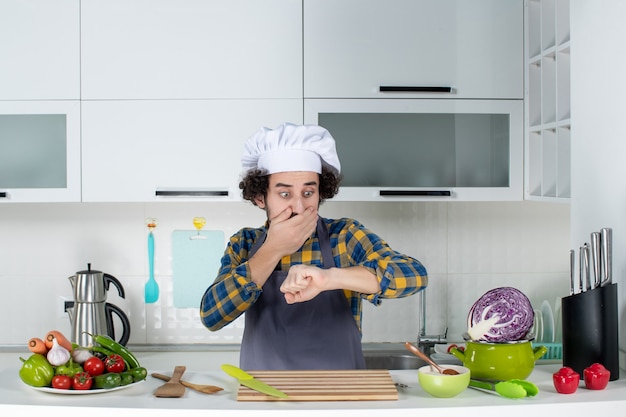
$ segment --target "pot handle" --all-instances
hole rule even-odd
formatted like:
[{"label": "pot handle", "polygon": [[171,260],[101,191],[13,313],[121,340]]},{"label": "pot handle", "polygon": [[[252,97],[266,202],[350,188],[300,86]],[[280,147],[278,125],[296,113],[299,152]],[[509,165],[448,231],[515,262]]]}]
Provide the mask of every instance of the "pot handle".
[{"label": "pot handle", "polygon": [[453,355],[463,362],[465,359],[465,355],[464,351],[460,350],[456,347],[451,347],[449,353]]},{"label": "pot handle", "polygon": [[548,350],[546,346],[540,345],[541,346],[537,346],[533,349],[534,357],[535,360],[539,360],[547,351]]},{"label": "pot handle", "polygon": [[105,306],[106,319],[107,329],[107,333],[111,338],[115,340],[115,331],[113,323],[113,313],[115,313],[120,319],[122,323],[122,335],[118,343],[125,346],[129,340],[130,334],[130,323],[128,318],[122,310],[118,307],[110,303],[106,303]]}]

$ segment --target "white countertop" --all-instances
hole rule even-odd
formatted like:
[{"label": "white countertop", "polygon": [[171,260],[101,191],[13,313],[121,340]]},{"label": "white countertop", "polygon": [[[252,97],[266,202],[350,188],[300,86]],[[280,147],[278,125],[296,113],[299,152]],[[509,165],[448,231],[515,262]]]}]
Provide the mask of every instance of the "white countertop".
[{"label": "white countertop", "polygon": [[182,379],[196,383],[223,386],[224,391],[209,395],[188,389],[182,398],[156,398],[151,393],[164,382],[149,376],[146,382],[118,391],[89,395],[67,395],[39,392],[24,384],[19,378],[20,356],[27,357],[28,353],[0,353],[0,415],[15,415],[19,412],[40,411],[38,407],[46,407],[45,416],[88,415],[92,417],[118,415],[128,415],[131,410],[134,416],[170,416],[175,409],[177,416],[206,416],[207,412],[216,411],[222,416],[246,416],[252,411],[255,416],[293,415],[297,411],[299,415],[319,415],[322,410],[325,416],[337,415],[346,416],[400,416],[436,416],[449,415],[454,412],[469,416],[504,415],[508,417],[533,415],[537,416],[587,412],[597,414],[622,413],[626,406],[626,378],[610,382],[606,390],[598,391],[587,390],[582,382],[576,393],[569,395],[557,394],[553,386],[551,374],[560,368],[560,364],[537,365],[533,373],[528,379],[539,387],[540,392],[536,397],[513,400],[470,389],[451,399],[440,399],[431,397],[421,389],[414,370],[391,371],[392,378],[396,383],[405,384],[408,388],[399,388],[399,399],[395,401],[291,402],[237,402],[236,397],[238,386],[236,381],[224,374],[219,368],[222,363],[238,364],[238,351],[176,352],[135,352],[141,364],[150,372],[157,372],[170,375],[175,365],[184,365],[188,368]]}]

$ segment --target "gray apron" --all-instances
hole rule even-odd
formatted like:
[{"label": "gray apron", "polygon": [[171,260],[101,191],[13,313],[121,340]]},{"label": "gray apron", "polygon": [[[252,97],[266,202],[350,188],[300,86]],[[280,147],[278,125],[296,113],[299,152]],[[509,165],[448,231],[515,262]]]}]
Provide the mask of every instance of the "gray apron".
[{"label": "gray apron", "polygon": [[[259,298],[245,313],[245,325],[240,354],[240,367],[246,370],[291,370],[324,369],[361,369],[365,367],[361,346],[361,337],[348,302],[342,290],[324,291],[312,300],[288,305],[279,289],[288,272],[275,270],[264,284],[262,293]],[[320,217],[317,224],[317,233],[322,254],[323,267],[326,269],[334,266],[328,229]],[[250,250],[250,258],[255,253],[265,240],[266,234],[262,234]]]}]

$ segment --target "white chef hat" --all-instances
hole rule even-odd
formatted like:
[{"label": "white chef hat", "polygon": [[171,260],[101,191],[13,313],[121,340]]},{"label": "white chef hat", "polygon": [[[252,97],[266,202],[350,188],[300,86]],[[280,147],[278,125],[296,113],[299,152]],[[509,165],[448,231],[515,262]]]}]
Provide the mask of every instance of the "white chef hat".
[{"label": "white chef hat", "polygon": [[297,125],[289,123],[285,123],[274,129],[263,127],[248,139],[244,147],[244,152],[241,160],[244,171],[256,168],[267,170],[269,174],[280,172],[299,171],[309,171],[321,173],[322,164],[330,167],[337,176],[340,172],[340,164],[336,150],[334,139],[326,129],[316,125]]}]

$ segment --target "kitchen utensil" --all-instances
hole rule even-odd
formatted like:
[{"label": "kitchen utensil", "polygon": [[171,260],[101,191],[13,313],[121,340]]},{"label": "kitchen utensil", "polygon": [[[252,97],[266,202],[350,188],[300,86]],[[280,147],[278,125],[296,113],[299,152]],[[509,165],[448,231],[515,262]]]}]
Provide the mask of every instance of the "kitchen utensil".
[{"label": "kitchen utensil", "polygon": [[494,392],[505,398],[516,399],[535,396],[539,391],[538,387],[534,384],[528,381],[516,379],[503,381],[478,380],[473,378],[469,382],[469,386],[472,388]]},{"label": "kitchen utensil", "polygon": [[590,250],[589,246],[586,242],[583,246],[583,254],[582,252],[583,260],[583,265],[584,269],[583,271],[584,287],[584,291],[587,291],[593,288],[591,287],[590,270]]},{"label": "kitchen utensil", "polygon": [[440,373],[446,375],[456,375],[459,373],[456,369],[450,368],[445,368],[445,369],[441,367],[425,354],[419,350],[416,346],[408,342],[405,342],[405,348],[417,356],[424,360],[433,367]]},{"label": "kitchen utensil", "polygon": [[578,293],[580,293],[584,292],[584,285],[583,280],[585,272],[584,271],[584,246],[580,246],[579,249],[579,266],[578,289]]},{"label": "kitchen utensil", "polygon": [[[173,303],[175,308],[198,308],[201,298],[209,284],[206,277],[215,276],[220,267],[225,245],[225,236],[222,230],[204,230],[200,231],[184,230],[174,230],[171,235],[171,247],[172,259],[171,263]],[[202,239],[195,238],[200,235]]]},{"label": "kitchen utensil", "polygon": [[116,287],[119,296],[125,299],[125,291],[119,280],[112,275],[91,269],[91,264],[87,264],[87,270],[79,271],[74,275],[68,278],[72,286],[74,301],[65,303],[65,309],[69,316],[71,329],[70,338],[72,342],[82,346],[89,346],[94,344],[90,334],[107,335],[116,340],[113,316],[115,314],[120,319],[122,326],[122,334],[118,342],[125,346],[130,336],[130,321],[124,312],[117,306],[106,302],[107,293],[111,284]]},{"label": "kitchen utensil", "polygon": [[279,398],[286,398],[287,394],[261,381],[254,378],[254,377],[238,367],[228,364],[222,364],[221,369],[230,376],[236,378],[240,384],[259,392],[268,395]]},{"label": "kitchen utensil", "polygon": [[[179,383],[186,387],[202,393],[210,394],[224,390],[220,386],[208,385],[197,384],[182,380],[180,380]],[[171,378],[172,377],[157,373],[151,373],[152,377],[165,381],[170,381]]]},{"label": "kitchen utensil", "polygon": [[548,351],[545,346],[532,346],[530,341],[522,341],[510,343],[491,343],[467,341],[464,352],[453,346],[449,352],[462,361],[464,366],[470,369],[472,377],[477,379],[496,380],[526,379],[532,372],[536,361]]},{"label": "kitchen utensil", "polygon": [[603,364],[611,373],[611,380],[619,378],[619,353],[618,296],[617,283],[601,286],[591,291],[562,298],[561,314],[562,318],[563,366],[568,366],[581,375],[585,368],[597,362]]},{"label": "kitchen utensil", "polygon": [[593,272],[592,283],[592,289],[600,286],[601,282],[601,233],[597,232],[593,232],[591,235],[590,251],[591,257],[591,271]]},{"label": "kitchen utensil", "polygon": [[612,280],[612,228],[602,228],[600,234],[601,232],[601,249],[602,263],[603,277],[601,281],[600,285],[604,286],[605,285],[611,284]]},{"label": "kitchen utensil", "polygon": [[457,365],[450,365],[455,369],[456,374],[444,374],[440,372],[433,372],[431,366],[427,365],[418,369],[418,381],[423,390],[434,397],[443,398],[450,398],[455,396],[462,392],[468,387],[470,380],[470,372],[468,368]]},{"label": "kitchen utensil", "polygon": [[575,252],[572,248],[570,251],[570,295],[573,295],[575,292]]},{"label": "kitchen utensil", "polygon": [[154,242],[153,229],[156,227],[157,223],[156,219],[152,218],[147,219],[146,224],[149,230],[148,239],[148,247],[149,269],[149,280],[146,282],[144,290],[145,303],[154,303],[158,300],[159,296],[159,287],[154,277]]},{"label": "kitchen utensil", "polygon": [[[398,400],[398,390],[388,370],[384,369],[371,370],[360,369],[352,370],[302,370],[248,371],[253,377],[273,386],[289,396],[285,398],[279,398],[260,393],[243,385],[239,387],[237,394],[237,401],[299,401],[381,401]],[[453,378],[453,376],[441,376],[448,378]]]},{"label": "kitchen utensil", "polygon": [[164,384],[158,388],[154,393],[155,397],[175,398],[182,397],[185,392],[185,386],[180,383],[180,379],[187,368],[184,366],[175,366],[174,371],[169,381]]}]

